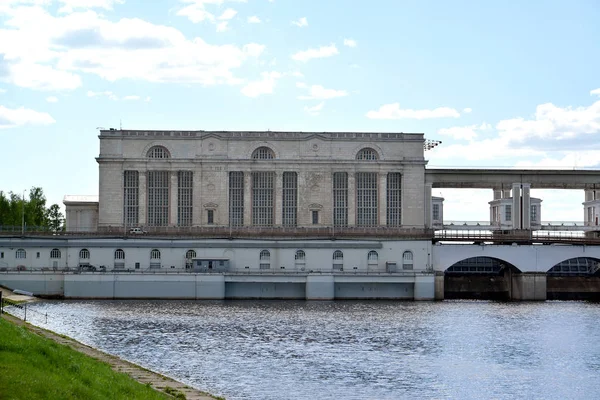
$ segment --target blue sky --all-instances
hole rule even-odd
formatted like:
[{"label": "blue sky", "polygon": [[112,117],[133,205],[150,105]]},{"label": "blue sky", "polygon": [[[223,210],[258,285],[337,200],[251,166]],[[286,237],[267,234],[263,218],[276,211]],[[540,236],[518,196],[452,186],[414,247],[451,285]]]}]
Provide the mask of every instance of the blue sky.
[{"label": "blue sky", "polygon": [[[352,131],[387,131],[424,132],[427,138],[444,141],[440,147],[426,153],[430,166],[596,168],[600,162],[600,6],[597,1],[428,1],[256,0],[238,1],[216,0],[0,0],[0,134],[3,151],[0,160],[0,190],[19,192],[34,185],[43,187],[50,203],[61,203],[64,194],[96,194],[98,190],[98,133],[96,128],[153,129]],[[491,190],[473,191],[436,190],[446,198],[446,219],[487,220]],[[534,191],[534,196],[543,197],[543,220],[582,220],[583,192]]]}]

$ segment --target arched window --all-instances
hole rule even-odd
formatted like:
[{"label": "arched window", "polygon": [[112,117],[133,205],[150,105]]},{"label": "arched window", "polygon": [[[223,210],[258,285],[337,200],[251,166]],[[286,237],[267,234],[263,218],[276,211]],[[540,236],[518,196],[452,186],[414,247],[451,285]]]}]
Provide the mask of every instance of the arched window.
[{"label": "arched window", "polygon": [[125,254],[124,250],[120,249],[117,249],[114,254],[115,261],[116,260],[124,260],[125,258]]},{"label": "arched window", "polygon": [[297,250],[295,254],[295,260],[298,261],[305,261],[306,254],[305,253],[303,250]]},{"label": "arched window", "polygon": [[270,269],[270,252],[267,250],[262,250],[260,253],[260,259],[259,268],[262,269]]},{"label": "arched window", "polygon": [[375,251],[370,251],[368,254],[368,263],[377,263],[378,261],[378,253]]},{"label": "arched window", "polygon": [[161,259],[161,257],[160,250],[156,249],[153,249],[151,252],[151,259],[153,260],[157,260]]},{"label": "arched window", "polygon": [[379,158],[378,154],[374,149],[370,148],[363,148],[357,153],[356,158],[358,160],[364,160],[371,161],[378,160]]},{"label": "arched window", "polygon": [[23,249],[18,249],[16,252],[16,258],[19,259],[25,259],[26,257],[26,251]]},{"label": "arched window", "polygon": [[336,270],[343,271],[343,252],[339,250],[336,250],[333,254],[333,270]]},{"label": "arched window", "polygon": [[90,257],[90,253],[88,249],[81,249],[79,253],[79,258],[82,259],[89,259]]},{"label": "arched window", "polygon": [[412,270],[413,268],[413,253],[410,251],[405,251],[403,254],[403,269],[408,270]]},{"label": "arched window", "polygon": [[186,253],[186,259],[191,259],[196,258],[196,254],[195,250],[188,250]]},{"label": "arched window", "polygon": [[159,159],[166,159],[170,158],[170,155],[168,151],[165,147],[161,146],[153,146],[148,150],[147,155],[148,158]]},{"label": "arched window", "polygon": [[59,249],[55,248],[51,250],[50,257],[52,259],[60,259],[61,257],[61,253]]},{"label": "arched window", "polygon": [[252,159],[257,159],[262,160],[269,159],[273,159],[275,158],[273,150],[267,147],[263,146],[264,147],[260,147],[255,150],[254,151],[252,155]]}]

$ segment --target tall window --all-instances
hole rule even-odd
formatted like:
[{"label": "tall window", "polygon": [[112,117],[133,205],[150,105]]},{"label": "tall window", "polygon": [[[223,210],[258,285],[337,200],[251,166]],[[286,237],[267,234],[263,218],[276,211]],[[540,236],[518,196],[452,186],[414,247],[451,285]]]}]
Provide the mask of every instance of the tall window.
[{"label": "tall window", "polygon": [[125,258],[125,254],[124,250],[120,249],[116,249],[114,255],[115,260],[124,260]]},{"label": "tall window", "polygon": [[254,151],[252,155],[252,159],[262,159],[260,160],[269,159],[273,159],[275,158],[274,153],[270,148],[266,147],[263,146],[258,148]]},{"label": "tall window", "polygon": [[50,258],[55,259],[60,259],[61,257],[61,251],[59,249],[55,248],[53,249],[52,249],[50,254]]},{"label": "tall window", "polygon": [[410,251],[405,251],[403,254],[403,269],[408,270],[412,270],[413,268],[413,253]]},{"label": "tall window", "polygon": [[259,259],[259,269],[270,269],[270,252],[267,250],[263,250],[260,252]]},{"label": "tall window", "polygon": [[335,172],[333,175],[333,222],[335,226],[345,227],[348,223],[348,176],[346,172]]},{"label": "tall window", "polygon": [[89,259],[90,257],[90,253],[88,249],[81,249],[79,253],[79,258],[82,259]]},{"label": "tall window", "polygon": [[151,250],[151,260],[159,260],[161,259],[161,255],[160,250],[156,249],[152,249],[154,250]]},{"label": "tall window", "polygon": [[147,184],[148,188],[148,224],[151,226],[167,226],[169,221],[169,171],[147,171],[148,180]]},{"label": "tall window", "polygon": [[378,261],[378,253],[375,251],[370,251],[368,254],[368,263],[377,263]]},{"label": "tall window", "polygon": [[282,224],[285,226],[297,226],[297,172],[284,172],[283,175],[282,208]]},{"label": "tall window", "polygon": [[388,226],[401,226],[401,173],[388,173],[387,178],[387,211],[386,218]]},{"label": "tall window", "polygon": [[16,252],[16,258],[19,259],[25,259],[26,257],[26,251],[23,249],[18,249]]},{"label": "tall window", "polygon": [[129,170],[124,172],[124,214],[123,212],[124,224],[127,226],[134,226],[138,225],[139,217],[139,172],[137,171]]},{"label": "tall window", "polygon": [[148,158],[159,159],[166,159],[170,158],[170,155],[167,149],[162,146],[154,146],[148,150],[147,156]]},{"label": "tall window", "polygon": [[244,175],[242,171],[229,172],[229,223],[233,226],[243,226],[244,208]]},{"label": "tall window", "polygon": [[377,216],[378,212],[378,202],[377,173],[365,172],[360,173],[356,173],[357,208],[357,212],[356,221],[358,226],[376,226],[378,220]]},{"label": "tall window", "polygon": [[207,224],[210,225],[214,224],[214,210],[210,209],[208,209],[207,212]]},{"label": "tall window", "polygon": [[304,251],[302,250],[297,250],[295,254],[295,262],[298,263],[304,263],[306,258],[306,255]]},{"label": "tall window", "polygon": [[505,220],[508,222],[512,221],[512,206],[510,205],[505,205]]},{"label": "tall window", "polygon": [[191,259],[196,258],[196,254],[195,250],[188,250],[186,253],[186,259]]},{"label": "tall window", "polygon": [[339,250],[336,250],[333,254],[333,269],[336,270],[343,270],[343,252]]},{"label": "tall window", "polygon": [[432,207],[432,218],[435,222],[436,221],[440,220],[440,205],[438,204],[433,204]]},{"label": "tall window", "polygon": [[178,171],[178,226],[192,226],[192,213],[193,179],[193,171]]},{"label": "tall window", "polygon": [[273,226],[274,196],[274,172],[253,172],[252,175],[252,208],[252,223],[256,226]]},{"label": "tall window", "polygon": [[371,161],[378,160],[378,154],[374,149],[370,148],[362,148],[357,154],[356,159],[359,160],[364,160]]},{"label": "tall window", "polygon": [[530,210],[530,221],[533,222],[537,222],[537,205],[531,205]]}]

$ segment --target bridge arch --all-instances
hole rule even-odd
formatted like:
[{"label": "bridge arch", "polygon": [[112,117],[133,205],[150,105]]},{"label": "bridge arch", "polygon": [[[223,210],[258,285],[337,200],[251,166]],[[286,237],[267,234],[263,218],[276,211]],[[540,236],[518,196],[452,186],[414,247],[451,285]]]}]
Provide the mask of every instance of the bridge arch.
[{"label": "bridge arch", "polygon": [[447,273],[467,273],[490,274],[498,274],[502,273],[508,269],[518,273],[522,272],[521,270],[511,263],[501,258],[479,255],[479,256],[465,258],[449,266],[444,272]]},{"label": "bridge arch", "polygon": [[589,276],[600,273],[600,258],[583,256],[581,257],[576,257],[567,259],[560,262],[555,265],[547,271],[548,274],[557,276],[580,275]]}]

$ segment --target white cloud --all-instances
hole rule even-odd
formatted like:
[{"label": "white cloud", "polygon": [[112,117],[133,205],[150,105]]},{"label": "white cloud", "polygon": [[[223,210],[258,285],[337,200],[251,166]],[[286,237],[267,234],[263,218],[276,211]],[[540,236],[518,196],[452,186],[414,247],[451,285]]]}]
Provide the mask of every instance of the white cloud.
[{"label": "white cloud", "polygon": [[449,136],[456,140],[466,140],[471,141],[478,137],[478,130],[485,130],[491,128],[490,124],[483,123],[480,125],[472,125],[468,126],[458,127],[443,128],[438,130],[438,134],[445,136]]},{"label": "white cloud", "polygon": [[304,100],[321,99],[329,99],[339,97],[343,97],[348,95],[347,91],[343,90],[327,89],[320,85],[310,85],[309,95],[298,96],[298,99]]},{"label": "white cloud", "polygon": [[136,101],[141,99],[141,97],[136,95],[128,95],[123,97],[122,100],[127,101]]},{"label": "white cloud", "polygon": [[231,8],[227,8],[218,18],[220,20],[229,20],[233,18],[237,13],[237,11]]},{"label": "white cloud", "polygon": [[470,113],[472,112],[472,108],[464,108],[463,111],[463,113]]},{"label": "white cloud", "polygon": [[187,17],[191,22],[196,23],[207,21],[217,25],[217,31],[224,31],[227,25],[228,24],[216,23],[220,20],[230,20],[237,14],[236,10],[229,8],[224,11],[219,17],[216,17],[214,13],[207,10],[205,5],[210,5],[215,7],[227,2],[231,3],[236,2],[246,2],[246,0],[180,0],[184,3],[188,3],[190,4],[178,10],[175,15]]},{"label": "white cloud", "polygon": [[297,88],[306,88],[308,87],[306,83],[302,82],[297,82],[296,85]]},{"label": "white cloud", "polygon": [[596,89],[590,91],[590,95],[596,95],[600,96],[600,88]]},{"label": "white cloud", "polygon": [[6,93],[6,90],[1,88],[0,89],[0,95],[2,93]]},{"label": "white cloud", "polygon": [[88,97],[101,97],[103,96],[115,101],[119,100],[118,96],[116,96],[113,92],[109,91],[96,92],[92,91],[88,91],[87,94]]},{"label": "white cloud", "polygon": [[222,21],[217,24],[216,29],[217,32],[223,32],[227,30],[228,28],[228,21]]},{"label": "white cloud", "polygon": [[456,109],[447,107],[440,107],[432,110],[426,109],[419,110],[407,109],[401,109],[399,103],[394,103],[383,105],[376,111],[370,111],[365,115],[371,119],[417,119],[448,118],[456,118],[460,117],[460,113]]},{"label": "white cloud", "polygon": [[298,27],[303,27],[308,26],[308,22],[306,17],[302,17],[295,21],[290,22],[294,25]]},{"label": "white cloud", "polygon": [[58,17],[50,15],[44,8],[14,8],[4,24],[11,29],[0,29],[0,66],[5,72],[0,80],[18,86],[41,90],[74,89],[82,85],[81,74],[92,74],[109,81],[128,79],[136,81],[194,83],[205,85],[226,84],[241,84],[243,80],[234,76],[234,70],[240,67],[249,59],[259,57],[264,49],[263,45],[252,43],[243,46],[227,45],[210,45],[199,37],[187,39],[181,31],[174,28],[155,24],[136,18],[125,18],[112,22],[93,11],[76,12]]},{"label": "white cloud", "polygon": [[351,39],[344,39],[343,43],[345,46],[352,47],[352,48],[357,46],[357,42],[355,40]]},{"label": "white cloud", "polygon": [[24,125],[48,125],[56,122],[49,114],[43,112],[39,112],[21,107],[17,109],[10,109],[0,105],[0,129],[16,127]]},{"label": "white cloud", "polygon": [[336,44],[332,44],[328,46],[322,46],[317,49],[309,49],[305,51],[300,51],[292,55],[291,58],[297,61],[306,62],[312,59],[317,58],[324,58],[339,54],[339,52],[335,45]]},{"label": "white cloud", "polygon": [[69,13],[74,11],[74,9],[83,8],[101,8],[107,10],[112,10],[115,4],[123,4],[125,0],[59,0],[59,4],[60,3],[64,5],[59,9],[59,12],[64,13]]},{"label": "white cloud", "polygon": [[282,74],[278,72],[272,71],[274,72],[264,72],[261,74],[262,80],[250,82],[241,89],[241,93],[249,97],[257,97],[264,94],[272,94],[277,79],[281,78]]},{"label": "white cloud", "polygon": [[46,98],[46,101],[50,103],[55,103],[59,101],[57,97],[53,96],[50,96]]},{"label": "white cloud", "polygon": [[255,16],[251,16],[247,18],[247,22],[249,23],[258,24],[262,22],[259,17]]},{"label": "white cloud", "polygon": [[324,102],[319,103],[319,104],[312,107],[305,106],[304,109],[304,111],[308,113],[310,115],[315,116],[319,115],[322,110],[324,106]]},{"label": "white cloud", "polygon": [[305,75],[298,71],[292,71],[294,72],[290,72],[289,75],[294,77],[303,78],[304,76]]}]

